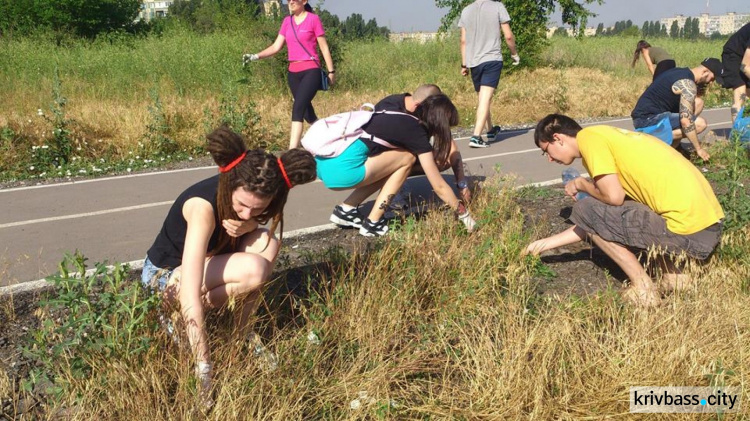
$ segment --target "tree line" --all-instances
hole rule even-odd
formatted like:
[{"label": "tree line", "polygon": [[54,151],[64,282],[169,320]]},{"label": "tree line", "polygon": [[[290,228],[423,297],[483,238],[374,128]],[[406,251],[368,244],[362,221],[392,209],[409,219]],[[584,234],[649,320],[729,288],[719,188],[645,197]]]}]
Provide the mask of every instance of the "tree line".
[{"label": "tree line", "polygon": [[[200,32],[209,32],[226,26],[247,24],[260,19],[280,20],[282,16],[278,12],[269,17],[264,16],[258,0],[176,0],[170,5],[167,15],[162,18],[156,18],[149,22],[138,22],[137,18],[142,7],[142,0],[0,0],[0,37],[23,36],[46,31],[62,36],[73,36],[92,39],[110,33],[136,33],[147,34],[154,31],[158,31],[171,21],[179,21]],[[343,20],[327,11],[318,9],[315,13],[319,14],[328,34],[343,40],[364,40],[387,39],[389,35],[388,27],[380,27],[375,19],[365,20],[361,14],[353,14]]]}]

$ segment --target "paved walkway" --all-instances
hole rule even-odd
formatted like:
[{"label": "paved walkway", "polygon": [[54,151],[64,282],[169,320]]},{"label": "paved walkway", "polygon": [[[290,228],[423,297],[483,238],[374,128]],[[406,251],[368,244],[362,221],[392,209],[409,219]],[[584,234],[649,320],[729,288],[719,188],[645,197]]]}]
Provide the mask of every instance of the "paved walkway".
[{"label": "paved walkway", "polygon": [[[55,272],[65,252],[80,250],[91,262],[127,262],[142,259],[154,239],[173,200],[187,187],[216,173],[215,166],[113,177],[50,185],[0,190],[0,287],[39,279]],[[500,138],[487,149],[470,149],[466,138],[458,139],[462,155],[472,175],[480,179],[493,176],[496,172],[518,175],[521,183],[540,183],[558,181],[563,167],[548,163],[534,144],[532,130],[504,132]],[[285,233],[325,229],[329,226],[328,219],[333,206],[347,196],[349,192],[333,192],[317,181],[293,189],[285,210]],[[712,130],[724,136],[730,126],[728,108],[703,112]],[[430,197],[432,192],[424,177],[413,177],[406,182],[413,194]],[[632,129],[631,119],[614,119],[605,124]],[[450,170],[445,173],[452,186],[453,180]]]}]

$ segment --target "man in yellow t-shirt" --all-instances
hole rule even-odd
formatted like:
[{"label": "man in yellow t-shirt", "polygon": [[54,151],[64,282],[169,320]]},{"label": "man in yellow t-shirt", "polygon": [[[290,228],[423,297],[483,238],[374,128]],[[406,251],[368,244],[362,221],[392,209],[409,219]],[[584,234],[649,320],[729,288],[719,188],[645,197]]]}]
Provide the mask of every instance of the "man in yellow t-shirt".
[{"label": "man in yellow t-shirt", "polygon": [[664,253],[663,280],[668,291],[685,283],[687,279],[674,264],[673,257],[683,253],[692,258],[704,260],[711,254],[719,242],[724,214],[710,185],[698,169],[671,147],[649,135],[601,125],[584,129],[572,119],[564,115],[550,114],[538,123],[534,137],[535,143],[552,162],[569,165],[577,158],[581,158],[593,182],[581,177],[576,178],[565,185],[565,193],[573,198],[579,192],[585,192],[591,196],[576,202],[570,219],[575,225],[566,231],[531,243],[525,251],[534,254],[583,240],[587,236],[621,267],[630,280],[630,287],[624,291],[623,297],[641,305],[657,305],[661,299],[660,293],[630,248],[646,250],[653,247]]}]

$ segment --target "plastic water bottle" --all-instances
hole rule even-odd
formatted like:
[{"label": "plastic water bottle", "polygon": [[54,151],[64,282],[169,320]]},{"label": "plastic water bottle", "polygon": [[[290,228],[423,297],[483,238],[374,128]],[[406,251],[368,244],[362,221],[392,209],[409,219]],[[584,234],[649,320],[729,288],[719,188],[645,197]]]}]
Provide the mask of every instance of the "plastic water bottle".
[{"label": "plastic water bottle", "polygon": [[[564,185],[567,185],[567,183],[578,177],[580,177],[580,173],[573,167],[569,167],[562,171],[562,180]],[[575,196],[576,200],[579,201],[585,198],[591,196],[584,192],[579,192]]]}]

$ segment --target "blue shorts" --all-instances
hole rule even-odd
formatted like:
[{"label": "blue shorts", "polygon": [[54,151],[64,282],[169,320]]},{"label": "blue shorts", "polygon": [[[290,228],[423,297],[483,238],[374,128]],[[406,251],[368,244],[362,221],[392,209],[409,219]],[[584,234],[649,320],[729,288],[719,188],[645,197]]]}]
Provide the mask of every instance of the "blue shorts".
[{"label": "blue shorts", "polygon": [[488,86],[494,88],[498,86],[503,65],[503,61],[490,61],[488,62],[482,63],[470,69],[475,91],[479,92],[481,86]]},{"label": "blue shorts", "polygon": [[159,291],[163,291],[165,288],[174,270],[158,268],[154,265],[147,256],[144,261],[144,263],[141,278],[142,284],[146,287]]},{"label": "blue shorts", "polygon": [[[679,113],[673,113],[666,111],[668,112],[661,113],[651,117],[642,118],[634,119],[633,124],[636,129],[653,126],[657,124],[664,118],[668,116],[670,124],[672,130],[676,130],[681,128],[680,117]],[[692,121],[695,122],[695,116],[693,116]]]},{"label": "blue shorts", "polygon": [[362,140],[357,139],[341,154],[332,158],[315,157],[317,168],[317,177],[322,180],[325,186],[332,189],[337,188],[342,189],[351,188],[357,185],[364,179],[366,174],[365,163],[368,157],[369,149]]}]

